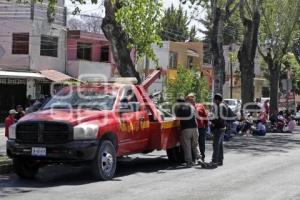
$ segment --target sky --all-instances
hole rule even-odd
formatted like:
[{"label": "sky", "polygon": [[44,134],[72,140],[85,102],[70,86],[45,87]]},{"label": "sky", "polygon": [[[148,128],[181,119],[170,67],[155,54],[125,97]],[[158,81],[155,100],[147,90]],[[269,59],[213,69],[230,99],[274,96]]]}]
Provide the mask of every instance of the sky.
[{"label": "sky", "polygon": [[[100,16],[104,16],[104,13],[103,6],[101,6],[101,3],[98,4],[97,5],[89,3],[92,1],[88,0],[86,5],[81,5],[77,6],[81,9],[81,14],[84,14],[88,15],[92,13],[96,13],[100,15]],[[180,4],[180,0],[163,0],[163,7],[166,9],[172,5],[173,3],[175,7],[178,7]],[[66,0],[66,3],[65,3],[67,7],[69,12],[71,12],[73,11],[75,7],[71,2],[71,0]],[[195,21],[191,21],[190,27],[191,26],[196,25],[196,27],[201,29],[205,28],[200,24]],[[201,11],[200,17],[203,18],[205,17],[205,12]],[[197,35],[198,37],[203,38],[203,34],[199,33]],[[188,7],[186,6],[185,6],[183,7]],[[101,0],[99,1],[101,2]]]}]

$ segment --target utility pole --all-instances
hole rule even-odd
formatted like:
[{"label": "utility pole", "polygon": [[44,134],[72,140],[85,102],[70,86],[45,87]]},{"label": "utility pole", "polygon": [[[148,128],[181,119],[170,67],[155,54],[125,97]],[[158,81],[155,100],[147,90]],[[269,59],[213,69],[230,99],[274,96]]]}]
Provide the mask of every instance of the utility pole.
[{"label": "utility pole", "polygon": [[233,52],[232,44],[230,44],[229,48],[230,56],[229,54],[230,68],[230,97],[232,100],[233,96],[233,68],[232,57],[231,53]]}]

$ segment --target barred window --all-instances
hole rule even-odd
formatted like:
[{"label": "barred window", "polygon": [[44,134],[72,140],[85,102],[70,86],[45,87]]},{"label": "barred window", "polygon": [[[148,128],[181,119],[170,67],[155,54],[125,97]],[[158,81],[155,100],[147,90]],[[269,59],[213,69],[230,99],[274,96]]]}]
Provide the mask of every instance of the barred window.
[{"label": "barred window", "polygon": [[13,40],[12,49],[12,54],[29,54],[29,33],[13,33],[12,36]]},{"label": "barred window", "polygon": [[42,56],[46,56],[57,57],[58,53],[58,37],[48,36],[46,35],[42,35],[41,38],[40,55]]}]

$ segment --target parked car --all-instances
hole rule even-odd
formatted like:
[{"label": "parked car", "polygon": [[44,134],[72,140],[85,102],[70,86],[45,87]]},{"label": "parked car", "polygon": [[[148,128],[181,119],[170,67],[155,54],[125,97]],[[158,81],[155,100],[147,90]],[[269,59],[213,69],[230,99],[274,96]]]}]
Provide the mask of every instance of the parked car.
[{"label": "parked car", "polygon": [[240,113],[241,108],[241,104],[239,100],[237,99],[224,99],[224,103],[227,104],[227,105],[232,111],[233,112],[236,114]]}]

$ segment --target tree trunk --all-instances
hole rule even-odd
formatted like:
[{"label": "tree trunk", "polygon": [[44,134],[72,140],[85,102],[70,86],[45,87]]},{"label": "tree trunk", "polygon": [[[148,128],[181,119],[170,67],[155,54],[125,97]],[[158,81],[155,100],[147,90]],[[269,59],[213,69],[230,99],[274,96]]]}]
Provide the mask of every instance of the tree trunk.
[{"label": "tree trunk", "polygon": [[128,47],[129,42],[127,41],[129,40],[126,34],[119,23],[116,21],[115,16],[116,11],[121,8],[121,6],[119,0],[117,0],[113,4],[111,0],[105,0],[104,4],[106,12],[105,17],[103,20],[102,25],[102,29],[106,37],[111,43],[112,47],[113,57],[116,63],[117,68],[119,72],[122,77],[136,77],[140,84],[141,80],[139,74],[136,70],[133,62],[130,55],[131,50]]},{"label": "tree trunk", "polygon": [[255,94],[254,93],[254,82],[255,74],[254,70],[255,66],[255,58],[257,47],[258,41],[258,37],[260,21],[260,14],[257,6],[254,10],[252,19],[247,19],[241,12],[241,16],[244,28],[244,37],[242,45],[239,50],[238,55],[238,59],[240,64],[241,78],[241,96],[243,107],[247,103],[253,102]]},{"label": "tree trunk", "polygon": [[280,64],[272,62],[270,62],[269,61],[268,66],[270,73],[270,111],[271,113],[278,112],[278,95],[279,85],[280,71],[281,67]]},{"label": "tree trunk", "polygon": [[225,12],[220,9],[221,8],[216,8],[215,11],[213,22],[212,36],[211,41],[211,49],[213,58],[214,76],[214,94],[218,93],[223,94],[223,86],[225,82],[225,61],[223,53],[223,35],[225,16]]}]

